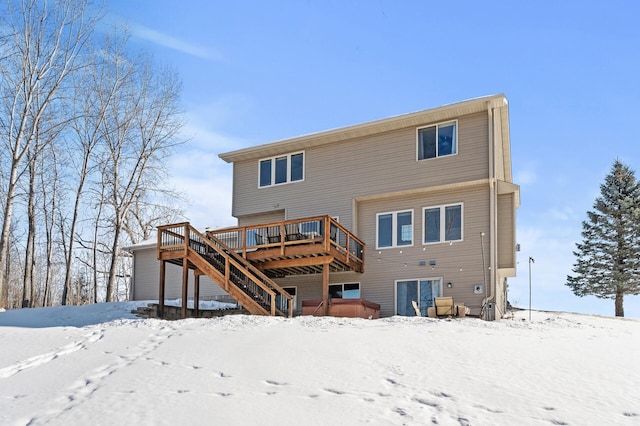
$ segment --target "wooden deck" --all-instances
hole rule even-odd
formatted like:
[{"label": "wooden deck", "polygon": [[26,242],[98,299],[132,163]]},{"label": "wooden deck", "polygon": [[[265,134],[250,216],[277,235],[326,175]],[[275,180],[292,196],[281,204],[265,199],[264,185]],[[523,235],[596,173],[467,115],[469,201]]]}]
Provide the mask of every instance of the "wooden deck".
[{"label": "wooden deck", "polygon": [[288,220],[263,224],[210,231],[206,233],[207,237],[213,237],[240,254],[268,276],[272,278],[283,277],[288,275],[315,274],[323,273],[325,264],[330,272],[355,271],[360,273],[364,271],[364,243],[330,216],[318,216],[308,218]]},{"label": "wooden deck", "polygon": [[[289,275],[312,274],[322,274],[322,300],[320,314],[328,314],[330,272],[354,271],[362,273],[364,269],[364,243],[330,216],[313,217],[211,231],[203,235],[185,222],[158,227],[157,257],[160,262],[159,300],[164,302],[165,282],[165,264],[169,262],[182,266],[182,317],[187,318],[188,275],[190,270],[194,270],[194,303],[198,306],[200,284],[199,277],[205,274],[252,314],[292,316],[292,297],[272,279]],[[159,316],[164,317],[164,303],[159,302]],[[194,313],[198,317],[198,308]]]}]

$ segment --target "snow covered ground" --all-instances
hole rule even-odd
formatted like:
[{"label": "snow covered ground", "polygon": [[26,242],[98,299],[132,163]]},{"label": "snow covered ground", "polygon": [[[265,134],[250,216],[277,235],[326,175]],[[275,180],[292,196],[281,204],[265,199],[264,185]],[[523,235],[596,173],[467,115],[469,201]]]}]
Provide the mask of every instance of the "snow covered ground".
[{"label": "snow covered ground", "polygon": [[0,425],[172,424],[279,425],[421,425],[640,425],[640,321],[562,313],[534,312],[530,322],[527,311],[516,312],[514,319],[487,322],[471,318],[448,320],[397,317],[375,320],[306,317],[290,319],[240,316],[167,322],[153,319],[134,319],[129,312],[136,303],[107,303],[89,306],[25,309],[0,313]]}]

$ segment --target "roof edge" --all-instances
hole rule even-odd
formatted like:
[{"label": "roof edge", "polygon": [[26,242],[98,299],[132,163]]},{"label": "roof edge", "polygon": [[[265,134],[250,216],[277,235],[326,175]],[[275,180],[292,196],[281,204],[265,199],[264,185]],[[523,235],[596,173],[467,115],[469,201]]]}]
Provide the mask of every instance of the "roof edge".
[{"label": "roof edge", "polygon": [[493,107],[509,105],[505,94],[496,94],[471,99],[424,110],[399,115],[349,126],[327,130],[259,145],[219,154],[219,158],[228,163],[269,156],[276,151],[286,152],[290,150],[300,149],[303,142],[305,147],[317,146],[327,143],[337,142],[353,138],[414,125],[414,121],[427,121],[431,115],[435,118],[448,115],[455,116],[465,114],[457,112],[471,111],[466,114],[486,110]]}]

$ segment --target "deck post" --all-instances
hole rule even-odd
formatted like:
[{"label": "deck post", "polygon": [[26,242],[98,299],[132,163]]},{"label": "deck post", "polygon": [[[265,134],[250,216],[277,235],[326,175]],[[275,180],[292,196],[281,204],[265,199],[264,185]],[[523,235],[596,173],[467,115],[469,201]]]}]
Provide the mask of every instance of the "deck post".
[{"label": "deck post", "polygon": [[324,249],[325,253],[330,253],[331,243],[330,239],[331,235],[331,226],[330,217],[328,216],[324,216],[323,221],[323,237]]},{"label": "deck post", "polygon": [[324,262],[322,273],[322,283],[323,305],[323,315],[326,316],[328,315],[329,305],[329,264]]},{"label": "deck post", "polygon": [[197,270],[194,274],[194,314],[197,319],[199,316],[199,301],[200,279],[200,275],[201,275]]},{"label": "deck post", "polygon": [[185,231],[184,238],[184,253],[185,259],[188,255],[188,251],[190,244],[190,227],[188,224],[184,226],[184,233]]},{"label": "deck post", "polygon": [[183,319],[187,318],[188,284],[189,262],[186,256],[183,259],[182,287],[182,317]]},{"label": "deck post", "polygon": [[158,315],[160,319],[164,319],[164,311],[165,289],[165,273],[166,261],[161,259],[160,263],[159,284]]}]

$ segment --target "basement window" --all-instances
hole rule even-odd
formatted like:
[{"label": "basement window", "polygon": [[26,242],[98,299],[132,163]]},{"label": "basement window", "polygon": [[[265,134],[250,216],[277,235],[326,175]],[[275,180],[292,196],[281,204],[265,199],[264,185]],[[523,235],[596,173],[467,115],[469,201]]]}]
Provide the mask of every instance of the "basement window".
[{"label": "basement window", "polygon": [[360,298],[360,283],[345,283],[343,284],[333,284],[329,285],[329,298],[356,299]]}]

